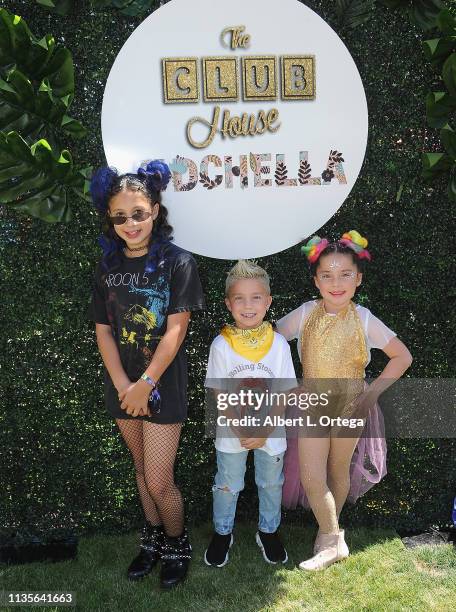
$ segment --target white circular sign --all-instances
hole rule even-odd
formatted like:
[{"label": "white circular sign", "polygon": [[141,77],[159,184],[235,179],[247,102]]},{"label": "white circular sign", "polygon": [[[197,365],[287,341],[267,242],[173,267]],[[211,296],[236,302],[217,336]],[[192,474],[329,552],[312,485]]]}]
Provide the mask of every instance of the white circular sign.
[{"label": "white circular sign", "polygon": [[368,128],[367,104],[362,82],[352,57],[336,33],[317,14],[296,0],[284,0],[273,6],[263,0],[232,0],[228,3],[214,0],[172,0],[150,15],[129,37],[115,60],[106,85],[102,111],[102,135],[107,161],[121,172],[134,171],[145,161],[157,158],[167,161],[172,171],[172,177],[162,201],[168,207],[176,244],[188,250],[209,257],[231,259],[265,256],[288,248],[317,231],[342,205],[356,181],[364,159]]}]

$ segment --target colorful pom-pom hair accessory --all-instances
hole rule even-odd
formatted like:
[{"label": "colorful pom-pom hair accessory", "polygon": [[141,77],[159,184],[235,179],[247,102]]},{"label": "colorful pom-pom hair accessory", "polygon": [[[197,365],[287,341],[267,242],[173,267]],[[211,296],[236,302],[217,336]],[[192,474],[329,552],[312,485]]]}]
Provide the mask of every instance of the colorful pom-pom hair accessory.
[{"label": "colorful pom-pom hair accessory", "polygon": [[310,263],[315,263],[318,259],[322,251],[329,245],[329,241],[325,238],[320,238],[319,236],[315,235],[301,248],[301,252],[305,254],[307,258]]},{"label": "colorful pom-pom hair accessory", "polygon": [[339,241],[339,243],[344,245],[352,249],[357,255],[359,259],[364,259],[371,260],[371,256],[369,252],[366,248],[368,244],[368,240],[355,230],[351,230],[348,232],[344,233]]}]

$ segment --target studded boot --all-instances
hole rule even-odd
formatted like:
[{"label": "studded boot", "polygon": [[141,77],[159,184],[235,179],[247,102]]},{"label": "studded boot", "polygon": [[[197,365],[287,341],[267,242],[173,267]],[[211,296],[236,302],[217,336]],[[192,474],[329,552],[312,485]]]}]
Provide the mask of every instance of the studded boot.
[{"label": "studded boot", "polygon": [[186,577],[191,557],[191,546],[189,542],[186,528],[179,537],[170,537],[165,534],[161,554],[162,564],[160,578],[160,584],[163,589],[170,589],[178,585]]},{"label": "studded boot", "polygon": [[133,580],[138,580],[149,574],[160,558],[161,554],[161,547],[163,542],[164,534],[163,529],[161,525],[155,526],[146,521],[142,529],[141,535],[140,552],[131,563],[127,571],[128,579]]}]

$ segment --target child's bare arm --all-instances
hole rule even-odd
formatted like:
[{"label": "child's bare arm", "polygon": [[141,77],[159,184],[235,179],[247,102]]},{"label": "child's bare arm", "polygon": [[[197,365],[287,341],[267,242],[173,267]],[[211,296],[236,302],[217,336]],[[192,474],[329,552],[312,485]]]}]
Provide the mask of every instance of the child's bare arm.
[{"label": "child's bare arm", "polygon": [[145,372],[149,376],[157,382],[175,357],[186,335],[191,313],[187,311],[183,312],[168,315],[166,332],[161,339],[150,363]]},{"label": "child's bare arm", "polygon": [[369,391],[375,393],[377,397],[403,375],[405,371],[409,368],[413,360],[412,356],[405,344],[394,336],[382,350],[390,359],[382,372],[369,387]]},{"label": "child's bare arm", "polygon": [[402,375],[410,366],[412,362],[412,357],[406,346],[396,337],[390,340],[386,346],[382,349],[390,359],[382,372],[353,403],[352,416],[357,416],[363,418],[367,416],[371,408],[377,401],[380,395],[402,376]]},{"label": "child's bare arm", "polygon": [[119,353],[111,329],[110,325],[96,323],[96,335],[98,347],[105,366],[118,393],[119,393],[128,387],[131,383],[122,365]]},{"label": "child's bare arm", "polygon": [[[155,381],[158,381],[175,357],[185,337],[190,317],[190,312],[182,312],[169,315],[167,321],[167,328],[165,333],[161,339],[152,358],[151,362],[145,371],[146,375],[150,377]],[[148,410],[147,405],[149,396],[151,391],[151,387],[146,381],[139,379],[129,388],[118,395],[122,401],[121,407],[126,409],[129,414],[136,416]]]}]

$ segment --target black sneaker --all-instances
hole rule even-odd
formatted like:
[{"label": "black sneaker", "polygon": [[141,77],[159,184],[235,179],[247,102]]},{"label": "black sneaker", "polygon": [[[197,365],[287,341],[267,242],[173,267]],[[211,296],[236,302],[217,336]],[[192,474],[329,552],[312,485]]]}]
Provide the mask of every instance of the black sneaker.
[{"label": "black sneaker", "polygon": [[273,533],[266,533],[259,531],[256,534],[256,541],[262,552],[264,558],[268,563],[275,564],[280,562],[282,563],[286,563],[288,559],[287,553],[278,535],[277,531]]},{"label": "black sneaker", "polygon": [[223,567],[228,562],[229,556],[229,550],[233,543],[233,534],[221,535],[215,532],[209,545],[204,555],[204,561],[208,566]]}]

